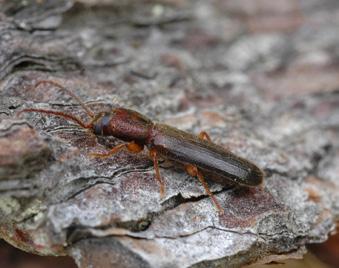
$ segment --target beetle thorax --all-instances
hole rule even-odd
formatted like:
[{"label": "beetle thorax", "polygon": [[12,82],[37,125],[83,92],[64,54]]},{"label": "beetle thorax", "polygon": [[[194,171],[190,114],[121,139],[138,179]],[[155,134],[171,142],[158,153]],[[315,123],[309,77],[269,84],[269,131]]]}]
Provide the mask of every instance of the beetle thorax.
[{"label": "beetle thorax", "polygon": [[93,127],[95,135],[113,136],[122,140],[127,141],[133,141],[138,142],[144,144],[148,137],[153,124],[151,120],[135,111],[127,109],[122,108],[118,108],[111,111],[111,113],[105,114],[96,121]]}]

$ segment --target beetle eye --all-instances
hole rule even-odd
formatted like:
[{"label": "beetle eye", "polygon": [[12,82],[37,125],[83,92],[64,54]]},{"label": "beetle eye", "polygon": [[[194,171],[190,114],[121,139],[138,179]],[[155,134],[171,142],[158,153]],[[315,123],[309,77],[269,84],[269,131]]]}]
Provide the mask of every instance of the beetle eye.
[{"label": "beetle eye", "polygon": [[94,134],[97,135],[101,135],[102,133],[102,123],[100,119],[98,123],[97,121],[94,125]]},{"label": "beetle eye", "polygon": [[103,116],[101,120],[101,124],[102,128],[107,127],[108,127],[109,124],[111,119],[111,116],[107,115],[106,115],[104,116]]}]

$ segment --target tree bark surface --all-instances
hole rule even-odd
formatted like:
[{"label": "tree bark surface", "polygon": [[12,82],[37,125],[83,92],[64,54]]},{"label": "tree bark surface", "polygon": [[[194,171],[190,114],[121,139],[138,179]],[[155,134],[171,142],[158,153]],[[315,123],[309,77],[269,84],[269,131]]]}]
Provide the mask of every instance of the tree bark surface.
[{"label": "tree bark surface", "polygon": [[[176,0],[150,1],[94,1],[47,0],[2,1],[0,7],[0,237],[26,251],[44,255],[71,255],[80,267],[236,267],[257,262],[266,263],[292,257],[301,257],[306,251],[306,244],[324,242],[334,230],[339,214],[339,15],[339,3],[334,0],[297,1],[245,0],[190,1]],[[92,152],[105,152],[122,141],[112,138],[98,138],[86,130],[61,118],[34,113],[17,114],[20,110],[30,107],[65,111],[88,121],[86,113],[74,99],[50,84],[33,85],[42,80],[55,81],[79,96],[96,113],[120,106],[135,109],[158,122],[165,123],[196,134],[203,130],[208,132],[214,142],[254,162],[265,171],[263,186],[249,189],[234,186],[226,187],[210,182],[210,187],[226,212],[220,216],[199,182],[171,164],[161,160],[161,173],[166,185],[166,196],[161,200],[152,164],[147,151],[136,155],[124,151],[106,159],[93,159],[88,155]]]}]

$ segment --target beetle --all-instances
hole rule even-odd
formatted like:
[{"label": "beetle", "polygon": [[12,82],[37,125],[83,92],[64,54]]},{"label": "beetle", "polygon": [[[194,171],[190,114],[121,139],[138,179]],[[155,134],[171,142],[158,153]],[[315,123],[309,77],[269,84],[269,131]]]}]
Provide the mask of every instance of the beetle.
[{"label": "beetle", "polygon": [[53,80],[41,80],[35,85],[35,89],[42,84],[49,84],[58,88],[64,91],[76,100],[83,108],[91,119],[88,123],[83,122],[81,119],[73,115],[61,111],[32,108],[27,108],[20,111],[19,114],[26,112],[35,112],[58,116],[74,122],[83,128],[91,130],[97,136],[112,136],[125,142],[114,147],[109,151],[105,153],[91,153],[91,157],[97,157],[102,158],[109,157],[124,149],[134,153],[140,153],[146,146],[149,150],[149,154],[153,161],[155,172],[155,177],[160,186],[160,197],[163,198],[165,191],[165,185],[160,174],[159,165],[159,158],[167,159],[180,164],[184,167],[188,174],[199,179],[205,190],[218,210],[223,214],[223,209],[209,188],[204,176],[208,173],[208,178],[221,184],[227,184],[231,183],[246,186],[257,186],[262,183],[264,175],[263,171],[253,163],[212,142],[207,133],[203,131],[197,136],[178,129],[165,124],[156,123],[147,117],[136,111],[121,107],[112,109],[110,112],[102,112],[95,114],[74,94],[69,90]]}]

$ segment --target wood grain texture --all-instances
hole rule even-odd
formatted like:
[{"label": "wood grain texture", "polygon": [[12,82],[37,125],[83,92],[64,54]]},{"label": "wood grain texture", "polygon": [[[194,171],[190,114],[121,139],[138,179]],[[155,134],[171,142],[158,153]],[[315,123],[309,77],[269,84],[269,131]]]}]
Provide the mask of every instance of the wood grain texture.
[{"label": "wood grain texture", "polygon": [[[325,241],[334,229],[339,213],[339,150],[338,129],[339,123],[338,4],[335,0],[285,1],[256,0],[250,1],[182,1],[178,0],[148,1],[10,1],[4,0],[0,10],[0,236],[20,249],[44,255],[71,255],[80,267],[212,267],[239,267],[246,264],[299,256],[305,252],[305,245]],[[160,163],[161,173],[166,183],[166,196],[161,200],[151,161],[147,152],[136,155],[123,152],[106,159],[92,159],[88,153],[105,151],[120,143],[114,138],[97,138],[74,124],[59,118],[30,113],[15,117],[21,109],[30,107],[61,110],[89,120],[81,107],[67,95],[51,85],[33,86],[40,80],[56,81],[78,95],[95,112],[106,111],[118,106],[135,109],[151,118],[195,134],[205,129],[215,142],[262,167],[266,175],[263,186],[253,189],[225,187],[213,183],[209,184],[226,213],[220,218],[199,182],[164,162]]]}]

